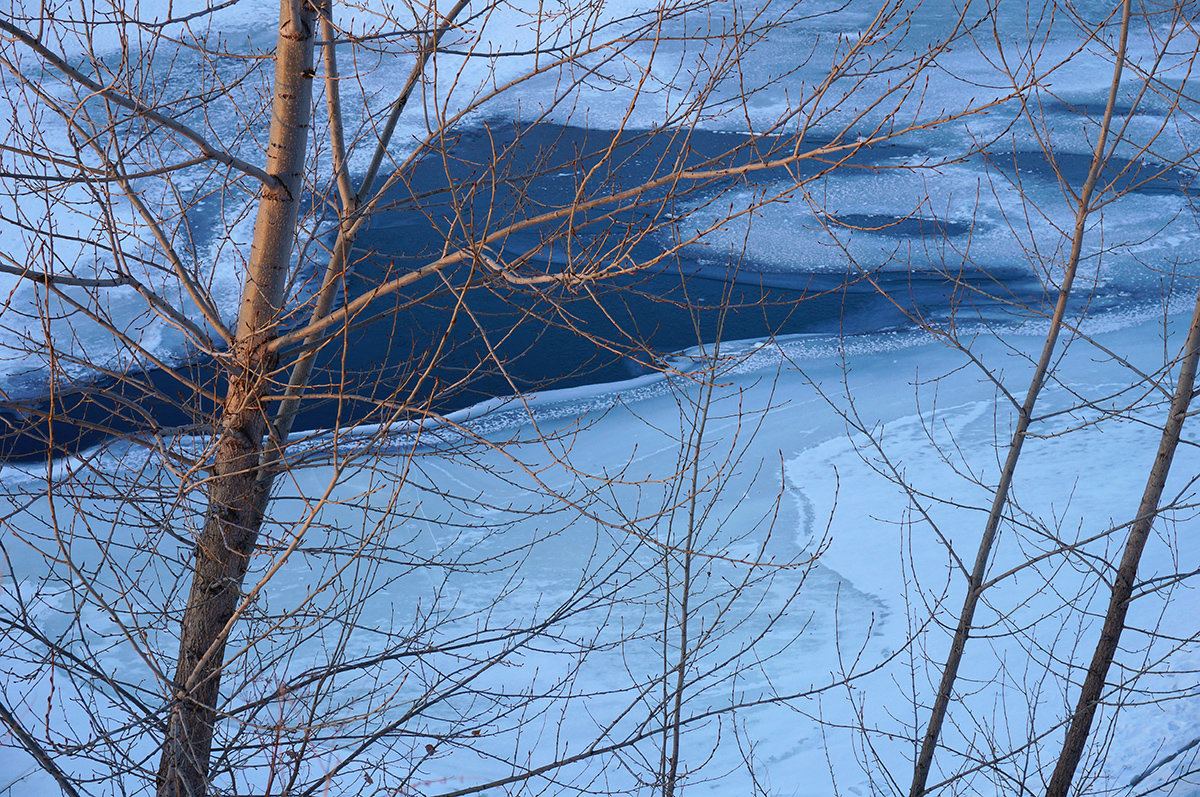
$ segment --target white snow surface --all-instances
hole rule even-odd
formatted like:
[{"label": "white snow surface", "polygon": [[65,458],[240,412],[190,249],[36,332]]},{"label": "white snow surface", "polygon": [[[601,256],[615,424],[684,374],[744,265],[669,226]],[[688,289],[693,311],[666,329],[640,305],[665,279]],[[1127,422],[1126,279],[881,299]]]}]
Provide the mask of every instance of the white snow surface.
[{"label": "white snow surface", "polygon": [[[701,474],[720,476],[697,544],[704,572],[694,600],[729,633],[704,653],[716,658],[762,633],[753,661],[733,680],[699,676],[687,692],[685,715],[776,697],[690,726],[683,736],[683,763],[694,793],[808,795],[889,793],[906,777],[918,734],[963,593],[956,559],[971,562],[1015,413],[994,382],[952,346],[912,333],[857,341],[812,336],[726,346],[731,360],[707,425]],[[355,578],[363,602],[349,650],[366,653],[374,646],[371,628],[386,629],[412,612],[444,612],[452,629],[486,623],[503,628],[547,617],[623,552],[654,573],[665,542],[678,541],[679,525],[649,520],[668,503],[689,421],[679,402],[698,395],[690,380],[648,377],[611,388],[538,395],[526,405],[458,416],[504,450],[398,435],[391,450],[340,470],[318,464],[290,473],[273,508],[272,534],[284,540],[333,484],[308,533],[369,539],[392,553]],[[1002,578],[985,593],[933,778],[975,768],[975,755],[1006,753],[1000,768],[1035,791],[1052,764],[1080,670],[1090,653],[1107,595],[1095,567],[1117,558],[1157,446],[1165,399],[1128,369],[1155,374],[1180,343],[1176,330],[1188,317],[1176,315],[1093,336],[1125,363],[1073,339],[1046,389],[1013,486],[1013,509],[1001,531],[989,575]],[[451,719],[425,721],[410,752],[393,748],[394,768],[415,767],[409,785],[431,794],[506,776],[513,748],[535,766],[614,725],[616,738],[637,685],[663,665],[653,637],[663,622],[664,593],[660,580],[631,578],[624,599],[557,620],[554,638],[480,678],[477,687],[539,691],[578,665],[578,678],[548,713],[520,733],[505,720],[486,725],[483,737],[420,756],[424,741],[455,725]],[[1180,506],[1161,517],[1141,564],[1140,579],[1167,579],[1134,603],[1118,664],[1123,689],[1100,713],[1100,730],[1085,762],[1093,788],[1126,795],[1166,782],[1195,765],[1196,748],[1166,761],[1200,734],[1195,586],[1168,577],[1193,570],[1200,552],[1192,504],[1200,454],[1189,442],[1179,450],[1166,493]],[[175,542],[121,522],[135,515],[92,497],[86,518],[72,511],[69,498],[106,480],[84,475],[57,491],[58,527],[70,530],[75,561],[96,563],[87,534],[104,533],[112,573],[157,572]],[[1023,393],[1040,335],[981,329],[958,338],[1014,394]],[[270,607],[341,605],[317,588],[337,563],[297,553],[272,577],[260,599]],[[0,794],[50,793],[51,786],[22,753],[2,748]],[[330,641],[319,634],[296,645],[262,689],[323,660]],[[53,709],[78,718],[78,707],[52,701],[45,681],[6,696],[28,718]],[[452,553],[472,559],[496,558],[489,570],[451,574],[402,562]],[[6,551],[28,592],[50,564],[13,539]],[[156,688],[128,644],[113,643],[101,661]],[[955,793],[1011,793],[1013,785],[983,770],[954,785]],[[47,595],[39,619],[52,631],[71,614],[72,597]],[[26,510],[28,534],[41,537],[49,506],[44,498]],[[112,620],[93,605],[82,621],[110,635]],[[604,769],[608,788],[637,788],[618,769]],[[748,575],[763,578],[732,598],[723,585]],[[338,760],[317,750],[308,765],[317,774]],[[575,661],[574,646],[619,641]],[[255,583],[280,555],[275,548],[247,579]],[[614,762],[603,758],[570,774],[597,773]],[[155,465],[139,454],[123,462],[138,472]],[[141,587],[156,595],[179,588],[150,580]],[[551,495],[562,494],[587,511],[565,508]],[[764,563],[808,562],[814,566],[774,569]],[[182,529],[198,522],[184,512],[173,521]],[[581,700],[565,699],[574,689],[599,692]],[[118,590],[114,576],[100,576],[101,589]],[[1196,783],[1185,779],[1175,793],[1195,794]],[[147,647],[165,665],[174,653]],[[610,490],[593,490],[607,477],[618,478]],[[553,463],[570,451],[571,471]],[[7,469],[7,485],[29,477]],[[1077,556],[1056,552],[1081,540]],[[135,756],[153,741],[136,737]]]},{"label": "white snow surface", "polygon": [[[917,332],[867,339],[798,338],[734,345],[707,431],[706,468],[723,482],[703,538],[706,596],[726,601],[721,579],[764,578],[731,602],[724,623],[737,630],[710,653],[716,658],[768,627],[760,657],[734,680],[700,680],[688,695],[685,715],[770,696],[803,695],[698,721],[684,736],[684,765],[699,767],[688,793],[817,795],[890,793],[906,783],[908,766],[963,594],[956,558],[970,563],[1013,421],[1012,405],[980,368],[953,348]],[[519,691],[563,676],[575,644],[630,638],[581,659],[579,681],[600,695],[561,701],[518,736],[533,766],[562,752],[566,740],[595,738],[635,700],[637,686],[663,665],[652,635],[663,626],[663,600],[652,567],[670,530],[646,520],[667,503],[688,426],[678,401],[699,391],[687,378],[644,377],[628,384],[492,402],[453,417],[504,452],[440,429],[392,430],[388,450],[340,471],[319,459],[283,483],[272,530],[282,541],[333,483],[312,527],[322,534],[359,534],[406,556],[498,557],[493,572],[442,573],[396,561],[377,562],[369,580],[387,591],[362,595],[363,615],[351,648],[364,655],[375,648],[370,629],[403,623],[429,605],[445,611],[452,629],[531,622],[570,602],[579,583],[626,552],[648,569],[625,603],[563,619],[558,644],[485,674],[479,686]],[[990,574],[1013,572],[988,590],[962,673],[969,692],[956,701],[936,765],[945,776],[973,766],[973,755],[1016,750],[1000,765],[1036,792],[1058,741],[1106,599],[1096,563],[1117,557],[1148,472],[1165,408],[1162,393],[1085,340],[1074,339],[1047,387],[1012,490],[1017,520],[1003,526]],[[930,261],[1025,268],[1054,276],[1069,219],[1061,186],[1048,180],[1015,188],[971,164],[947,163],[934,168],[838,175],[709,233],[702,242],[719,262],[735,249],[779,270],[867,269],[909,262],[915,242],[823,225],[824,214],[876,214],[957,222],[976,228],[970,251],[939,243]],[[5,538],[4,606],[21,590],[45,630],[59,632],[77,622],[107,641],[99,660],[156,696],[159,686],[116,622],[138,611],[118,600],[133,582],[150,597],[183,599],[169,567],[200,520],[186,500],[166,512],[176,529],[144,529],[132,510],[105,496],[138,472],[174,478],[164,462],[133,448],[120,456],[55,464],[62,491],[29,503],[29,490],[47,475],[7,465],[0,473],[26,539]],[[1169,759],[1200,735],[1195,584],[1169,575],[1194,570],[1200,551],[1191,504],[1200,455],[1191,443],[1180,448],[1166,494],[1181,504],[1158,523],[1140,573],[1166,585],[1136,600],[1117,671],[1135,694],[1101,710],[1102,731],[1086,762],[1095,790],[1138,794],[1196,767],[1196,748]],[[546,118],[601,127],[654,127],[684,106],[706,59],[668,40],[652,55],[640,44],[558,105],[553,73],[470,113],[468,120]],[[838,12],[774,31],[748,53],[744,69],[763,85],[744,114],[685,119],[710,129],[762,130],[777,120],[871,22],[874,5],[800,4],[795,13]],[[50,304],[51,326],[41,326],[44,295],[1,274],[0,378],[11,393],[39,385],[45,368],[24,350],[51,340],[68,357],[55,367],[82,376],[92,364],[125,368],[138,359],[68,305]],[[1197,237],[1192,211],[1178,195],[1123,198],[1098,218],[1086,253],[1095,282],[1125,286],[1156,278],[1143,267],[1187,259]],[[39,265],[82,278],[111,276],[115,269],[84,190],[65,184],[46,194],[6,194],[0,236],[11,259],[42,250],[46,228],[84,241],[73,248],[63,237]],[[421,754],[425,741],[454,723],[444,719],[395,755],[431,793],[488,781],[510,772],[516,724],[496,723],[474,744]],[[232,298],[245,256],[245,202],[218,197],[188,264],[216,297]],[[1049,130],[1060,153],[1088,155],[1091,135],[1066,106],[1101,101],[1109,79],[1107,50],[1099,45],[1063,64],[1047,84],[1064,108]],[[1125,361],[1155,376],[1178,349],[1181,315],[1155,318],[1142,306],[1088,331]],[[944,54],[920,102],[926,112],[1004,96],[1012,82],[966,46]],[[466,61],[448,56],[424,98],[447,115],[466,109],[478,94],[527,70],[535,56]],[[502,3],[461,31],[458,47],[515,51],[574,31],[532,24],[549,3]],[[1042,339],[1027,329],[958,331],[958,340],[1020,397]],[[152,313],[133,291],[115,288],[94,309],[163,358],[194,353],[176,325]],[[28,722],[82,720],[80,704],[12,664],[4,689],[6,703]],[[270,580],[262,599],[272,607],[340,605],[329,590],[308,596],[334,566],[299,552]],[[70,57],[116,52],[127,24],[77,26],[71,16],[106,12],[104,3],[63,3],[53,43]],[[997,112],[928,133],[919,158],[932,163],[1009,128],[1010,116]],[[53,551],[52,509],[78,560],[95,569],[113,614],[101,609],[36,549]],[[0,795],[52,795],[54,785],[6,737],[0,745]],[[264,48],[262,20],[277,4],[244,0],[215,14],[212,24],[229,39]],[[35,127],[48,150],[70,152],[67,131],[52,115],[1,102],[5,138]],[[793,186],[782,183],[728,194],[689,220],[697,230]],[[923,4],[905,47],[915,53],[954,24],[953,2]],[[410,65],[401,58],[377,68],[363,83],[365,109],[383,108]],[[277,681],[321,660],[326,639],[298,643],[287,667],[240,683],[267,694]],[[1171,165],[1195,144],[1196,129],[1185,125],[1156,138],[1147,160]],[[1077,29],[1069,19],[1046,31],[1037,19],[1046,64],[1075,52]],[[339,23],[356,32],[386,32],[385,12],[404,5],[358,3]],[[1125,119],[1131,140],[1149,141],[1166,117],[1154,104]],[[392,155],[402,157],[429,128],[422,114],[404,118]],[[137,257],[153,251],[148,230],[133,224],[118,248]],[[984,770],[964,782],[962,793],[1015,793]],[[836,133],[859,111],[851,102],[824,118],[813,131]],[[598,3],[597,19],[611,22],[649,4]],[[118,736],[132,760],[152,756],[153,738]],[[138,274],[163,291],[174,282],[150,256]],[[175,651],[151,637],[145,645],[159,669],[170,670]],[[1027,4],[999,4],[1007,24],[1026,31]],[[1150,28],[1134,34],[1130,60],[1144,62],[1153,42]],[[733,5],[715,3],[708,16],[675,25],[724,24]],[[308,766],[317,774],[337,766],[335,756],[317,749]],[[813,561],[813,570],[749,565],[761,555],[777,563]],[[642,90],[628,80],[634,63],[653,67]],[[1018,126],[1012,147],[1033,150],[1039,141]],[[1036,556],[1085,539],[1078,556]],[[164,4],[146,1],[134,13],[159,20]],[[362,430],[350,445],[376,446],[378,430]],[[635,788],[614,765],[607,788]],[[174,2],[169,13],[188,14],[205,4]],[[552,491],[589,510],[562,509]],[[719,466],[729,449],[742,452],[736,465]],[[1179,784],[1175,793],[1197,794],[1195,779]],[[25,97],[6,72],[7,97]],[[614,474],[625,484],[593,491]],[[795,72],[795,52],[813,53]],[[70,501],[86,495],[85,514]]]}]

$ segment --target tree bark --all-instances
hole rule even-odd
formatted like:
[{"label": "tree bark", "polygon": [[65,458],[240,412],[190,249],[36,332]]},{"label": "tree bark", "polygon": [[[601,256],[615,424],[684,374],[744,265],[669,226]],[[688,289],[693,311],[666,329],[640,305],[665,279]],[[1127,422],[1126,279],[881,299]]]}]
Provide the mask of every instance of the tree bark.
[{"label": "tree bark", "polygon": [[268,417],[262,402],[272,384],[277,359],[268,345],[275,337],[295,237],[310,122],[316,13],[311,3],[282,0],[277,45],[266,172],[270,178],[260,190],[253,240],[234,342],[229,353],[228,385],[209,490],[207,517],[195,550],[191,590],[181,624],[180,648],[157,784],[158,797],[201,797],[207,793],[209,764],[226,642],[242,594],[241,587],[255,546],[269,496],[269,480],[262,479],[262,452]]}]

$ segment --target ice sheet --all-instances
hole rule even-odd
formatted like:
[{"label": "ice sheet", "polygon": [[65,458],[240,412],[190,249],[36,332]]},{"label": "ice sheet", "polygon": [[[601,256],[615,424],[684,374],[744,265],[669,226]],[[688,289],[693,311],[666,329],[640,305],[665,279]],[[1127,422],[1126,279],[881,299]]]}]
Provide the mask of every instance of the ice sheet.
[{"label": "ice sheet", "polygon": [[[970,560],[1013,415],[1005,399],[961,353],[913,333],[860,341],[818,337],[729,346],[726,353],[741,358],[725,378],[707,430],[703,473],[721,476],[722,488],[702,532],[705,575],[697,600],[725,601],[727,583],[754,573],[759,577],[722,615],[733,634],[708,650],[719,659],[770,624],[751,666],[731,685],[716,677],[693,684],[688,711],[696,714],[769,695],[798,695],[851,674],[859,676],[846,687],[697,723],[685,737],[685,762],[704,765],[713,794],[748,794],[750,772],[774,790],[807,795],[884,789],[885,770],[903,779],[920,705],[927,703],[962,587],[946,544]],[[295,553],[264,592],[264,612],[305,604],[315,617],[340,617],[344,590],[313,591],[366,540],[390,554],[358,573],[350,597],[364,601],[349,653],[367,655],[385,642],[375,632],[414,617],[443,617],[449,635],[537,622],[571,606],[554,624],[555,638],[475,681],[476,687],[540,690],[579,667],[580,681],[548,689],[550,713],[522,732],[529,763],[550,760],[565,740],[590,738],[625,709],[661,663],[662,586],[655,563],[676,528],[648,519],[668,505],[689,421],[679,406],[698,391],[687,379],[647,378],[609,392],[579,391],[531,398],[536,427],[502,406],[496,424],[481,409],[458,418],[504,449],[396,438],[388,455],[364,458],[341,473],[315,463],[287,476],[266,536],[283,544],[332,478],[338,482],[311,529],[313,553]],[[1123,366],[1076,339],[1058,366],[1013,485],[1016,523],[1004,525],[991,574],[997,576],[1058,545],[1088,538],[1127,521],[1137,504],[1164,410],[1162,398]],[[1086,560],[1050,556],[990,588],[963,670],[971,691],[956,702],[938,766],[953,773],[966,745],[1018,748],[1007,770],[1035,772],[1054,755],[1054,725],[1066,711],[1065,659],[1079,664],[1094,639],[1094,612],[1106,598]],[[1194,592],[1188,581],[1137,600],[1122,664],[1141,687],[1169,698],[1125,706],[1090,756],[1100,782],[1121,787],[1200,734],[1191,668],[1196,661]],[[96,497],[104,478],[81,475],[82,483],[59,491],[59,522],[76,530],[75,555],[91,562],[85,528],[135,546],[116,553],[112,573],[158,571],[185,548],[160,531],[129,526],[139,514]],[[479,718],[487,734],[462,746],[438,743],[435,754],[420,757],[423,739],[451,733],[469,714],[427,719],[411,751],[397,749],[397,769],[432,787],[465,786],[505,775],[516,727]],[[1013,391],[1021,390],[1040,337],[1009,329],[992,336],[982,328],[959,339]],[[1140,572],[1145,579],[1170,575],[1200,557],[1188,509],[1159,525]],[[1097,341],[1147,372],[1162,364],[1162,319],[1096,335]],[[307,625],[286,666],[272,670],[266,686],[322,661],[329,647]],[[1200,454],[1181,448],[1167,493],[1190,502]],[[397,665],[380,676],[409,679],[402,694],[414,699],[433,671]],[[128,673],[145,671],[125,645],[112,645],[104,660]],[[1109,559],[1123,540],[1120,530],[1085,545],[1091,555]],[[1193,759],[1186,754],[1153,770],[1145,787],[1177,773]],[[748,561],[803,561],[819,551],[815,569],[774,570]],[[176,529],[193,528],[199,517],[187,502],[171,512]],[[621,584],[620,601],[589,603],[599,583]],[[92,494],[88,519],[70,514],[70,494]],[[38,572],[37,559],[10,546],[17,572]],[[333,748],[309,762],[313,772],[336,765]],[[578,646],[620,639],[619,647],[580,655]],[[434,561],[491,562],[486,569],[435,566]],[[332,556],[316,554],[317,540],[344,550]],[[975,791],[993,788],[982,773],[968,782]],[[1153,641],[1136,629],[1154,626],[1165,636]],[[887,476],[903,474],[911,494]],[[95,634],[113,628],[96,615]],[[45,501],[26,513],[45,518]],[[263,575],[269,553],[247,582]],[[175,586],[145,584],[156,595]],[[570,453],[571,470],[553,464]],[[604,692],[576,702],[581,690]],[[424,663],[443,670],[455,660]]]},{"label": "ice sheet", "polygon": [[[883,60],[892,66],[929,49],[956,29],[961,11],[955,3],[939,0],[880,19],[872,3],[765,4],[758,18],[721,1],[677,15],[675,8],[626,0],[596,5],[582,16],[540,3],[496,3],[456,28],[393,141],[392,157],[402,158],[441,120],[466,111],[462,124],[542,119],[603,129],[690,126],[725,130],[790,132],[801,122],[787,115],[800,107],[809,137],[869,134],[890,101],[862,116],[864,98],[889,90],[890,71],[860,87],[847,76],[834,82],[820,101],[811,100],[837,60],[885,29],[904,43]],[[1043,114],[1040,130],[1017,120],[1016,102],[910,137],[916,147],[876,173],[842,172],[796,193],[786,182],[733,191],[679,224],[681,234],[718,225],[690,255],[720,264],[745,255],[756,267],[790,271],[852,271],[909,267],[1003,269],[1042,275],[1052,283],[1063,256],[1070,214],[1059,185],[1043,171],[1016,189],[1001,171],[987,171],[979,159],[957,163],[966,149],[1001,136],[994,150],[1036,153],[1043,137],[1064,157],[1089,155],[1111,60],[1111,30],[1080,49],[1084,28],[1069,13],[1001,3],[994,24],[1036,43],[1040,70],[1029,92]],[[30,194],[4,200],[6,248],[43,270],[104,277],[117,267],[110,252],[71,240],[105,241],[97,219],[109,211],[129,230],[122,244],[134,258],[151,254],[154,243],[121,202],[94,204],[83,189],[55,185],[52,211]],[[1187,253],[1197,234],[1190,209],[1180,194],[1141,192],[1113,204],[1096,220],[1087,245],[1089,279],[1124,290],[1152,280],[1164,262],[1193,270]],[[960,30],[972,32],[938,57],[916,93],[899,100],[905,119],[929,120],[968,101],[983,105],[1005,96],[1030,75],[1004,72],[1002,54],[1014,59],[1026,44],[1004,38],[998,52],[982,7],[967,7]],[[1117,106],[1118,124],[1128,124],[1126,140],[1118,149],[1151,169],[1173,167],[1197,138],[1189,125],[1166,124],[1171,97],[1150,92],[1133,115],[1131,103],[1141,88],[1138,75],[1157,47],[1172,50],[1159,68],[1189,92],[1193,79],[1182,66],[1194,36],[1183,31],[1165,45],[1166,16],[1140,21],[1130,40],[1128,85]],[[124,46],[150,62],[133,61],[128,77],[136,83],[143,67],[153,67],[169,91],[189,84],[189,55],[151,42],[132,20],[155,23],[167,13],[159,2],[135,5],[127,17],[82,2],[57,5],[54,20],[38,27],[40,37],[73,58],[88,52],[112,61]],[[48,366],[26,351],[45,344],[37,289],[5,274],[0,289],[7,300],[0,378],[18,392],[36,387]],[[361,170],[372,154],[371,128],[354,121],[385,110],[411,67],[410,55],[359,62],[365,74],[342,87],[351,117],[352,164]],[[246,249],[227,224],[230,213],[210,206],[186,221],[204,243],[187,255],[201,283],[214,283],[215,303],[226,308]],[[93,361],[118,370],[147,364],[118,342],[105,341],[97,325],[52,302],[49,334],[65,357],[54,366],[74,378]],[[271,32],[255,22],[274,11],[273,3],[244,0],[168,27],[170,33],[269,53]],[[132,291],[119,288],[83,305],[121,330],[134,331],[152,355],[168,360],[191,356],[182,334],[152,314]],[[427,28],[434,16],[385,2],[337,4],[337,22],[348,34],[374,36],[411,53],[412,31]],[[20,147],[13,132],[36,127],[50,151],[71,152],[64,123],[50,112],[29,115],[28,94],[7,74],[6,139]],[[237,102],[207,102],[205,124],[219,140],[242,126]],[[740,68],[723,74],[717,66],[732,54],[730,32],[746,25],[760,29],[740,41]],[[666,37],[630,45],[631,31],[661,14]],[[587,70],[551,68],[552,58],[584,47],[600,47],[580,60]],[[473,109],[475,101],[534,68],[546,73]],[[683,112],[714,73],[718,84],[702,113]],[[157,276],[148,283],[171,303],[190,304],[167,280]],[[1112,11],[1105,3],[1074,7],[1081,19],[1096,22]],[[262,145],[253,134],[235,143],[253,160]],[[174,2],[169,11],[182,19],[205,6]],[[5,154],[5,162],[31,172],[44,166]],[[199,176],[189,183],[186,173],[178,178],[183,192],[205,190]],[[708,44],[683,43],[682,33],[713,35]],[[38,60],[27,52],[18,67],[37,75]],[[766,196],[789,200],[745,215]],[[49,228],[61,233],[47,257]],[[67,97],[64,86],[51,84],[51,96]],[[176,201],[166,193],[154,198],[170,207]],[[18,18],[26,3],[10,4]]]}]

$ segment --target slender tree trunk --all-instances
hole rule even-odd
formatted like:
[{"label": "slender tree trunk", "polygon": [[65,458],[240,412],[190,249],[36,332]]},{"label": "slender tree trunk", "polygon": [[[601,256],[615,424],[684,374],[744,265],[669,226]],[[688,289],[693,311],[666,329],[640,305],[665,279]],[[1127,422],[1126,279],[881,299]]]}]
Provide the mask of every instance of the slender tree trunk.
[{"label": "slender tree trunk", "polygon": [[195,551],[193,581],[181,625],[180,648],[166,735],[158,775],[158,797],[201,797],[207,793],[208,770],[226,641],[241,595],[241,589],[268,501],[269,481],[261,478],[263,441],[268,422],[263,400],[270,387],[277,360],[267,345],[275,336],[295,235],[310,120],[316,14],[308,0],[281,0],[280,26],[275,57],[274,91],[266,170],[271,179],[262,186],[235,341],[229,353],[229,382],[221,419],[221,432],[209,485],[209,507]]},{"label": "slender tree trunk", "polygon": [[[339,282],[343,277],[360,228],[366,218],[359,209],[372,203],[371,193],[398,122],[443,37],[452,28],[472,0],[458,0],[421,44],[415,63],[391,108],[366,173],[358,190],[354,190],[348,168],[340,95],[335,29],[332,24],[332,0],[324,0],[321,21],[324,40],[323,61],[325,76],[325,94],[333,160],[340,203],[338,233],[308,322],[313,323],[325,317],[331,310]],[[272,440],[268,466],[272,472],[284,456],[284,448],[300,407],[300,397],[307,387],[317,357],[318,345],[327,333],[320,331],[305,336],[301,353],[292,367],[291,377],[269,428]]]},{"label": "slender tree trunk", "polygon": [[1159,503],[1193,394],[1197,365],[1200,355],[1200,295],[1198,295],[1182,359],[1178,381],[1163,431],[1160,443],[1111,591],[1110,601],[1099,638],[1057,764],[1047,788],[1047,797],[1063,797],[1067,794],[1091,731],[1091,727],[1124,626],[1141,556],[1158,511]]},{"label": "slender tree trunk", "polygon": [[951,702],[957,675],[973,625],[974,615],[983,592],[983,585],[996,535],[1006,507],[1011,484],[1032,419],[1037,400],[1044,385],[1060,332],[1081,254],[1083,240],[1091,210],[1091,199],[1106,158],[1107,139],[1120,84],[1131,11],[1130,0],[1124,0],[1120,36],[1107,104],[1087,177],[1079,195],[1071,249],[1044,346],[1019,414],[974,563],[955,632],[915,764],[909,797],[921,797],[927,793],[927,784],[942,727]]}]

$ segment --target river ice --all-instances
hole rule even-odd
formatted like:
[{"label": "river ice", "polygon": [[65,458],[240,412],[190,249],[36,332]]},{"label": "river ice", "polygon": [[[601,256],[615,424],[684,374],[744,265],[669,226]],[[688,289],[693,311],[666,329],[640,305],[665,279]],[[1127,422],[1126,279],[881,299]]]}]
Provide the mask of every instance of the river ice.
[{"label": "river ice", "polygon": [[[1010,395],[1023,395],[1045,324],[1022,314],[979,319],[949,297],[930,313],[935,328],[726,342],[700,456],[702,522],[695,540],[695,629],[710,629],[684,697],[683,761],[692,794],[890,794],[902,786],[962,595],[961,561],[971,561],[1014,419]],[[471,683],[482,692],[535,695],[528,709],[488,714],[465,692],[450,695],[377,765],[430,792],[470,787],[578,750],[639,735],[649,685],[664,669],[662,637],[678,584],[689,453],[702,351],[674,359],[678,374],[494,400],[449,415],[453,425],[356,430],[339,444],[364,454],[337,468],[321,450],[328,437],[312,431],[313,460],[284,479],[254,584],[294,539],[297,547],[259,596],[265,612],[310,618],[357,611],[349,637],[334,639],[319,619],[262,643],[252,622],[236,643],[289,651],[282,668],[258,672],[249,664],[226,689],[266,696],[284,679],[321,663],[333,647],[358,658],[393,649],[402,628],[418,649],[436,618],[445,636],[484,637],[497,660]],[[966,772],[958,793],[1015,793],[1018,787],[977,763],[997,756],[1001,771],[1039,786],[1106,601],[1102,566],[1121,548],[1157,443],[1190,287],[1164,293],[1162,271],[1191,276],[1196,223],[1180,185],[1190,187],[1185,166],[1108,207],[1090,232],[1086,281],[1101,312],[1067,337],[1013,485],[1013,508],[989,572],[992,577],[937,765],[944,776]],[[683,235],[771,196],[786,200],[710,232],[685,253],[720,265],[744,252],[750,271],[811,273],[959,269],[1057,281],[1067,200],[1031,133],[1016,129],[1009,164],[954,158],[963,146],[1009,129],[1004,110],[871,152],[875,162],[931,168],[835,174],[803,193],[778,180],[698,200],[679,228]],[[141,612],[123,596],[180,600],[172,563],[184,559],[199,516],[187,499],[171,505],[172,464],[131,447],[53,464],[53,477],[75,476],[48,499],[45,466],[4,465],[5,502],[19,532],[4,535],[3,612],[23,601],[46,634],[96,634],[95,660],[158,700],[152,665],[170,668],[170,639],[152,662],[138,656],[118,620]],[[1167,494],[1174,501],[1147,549],[1113,697],[1087,762],[1094,791],[1132,795],[1181,778],[1177,793],[1196,794],[1194,739],[1200,737],[1195,583],[1187,579],[1200,555],[1193,508],[1200,455],[1191,441],[1179,450]],[[867,5],[853,2],[825,25],[782,29],[753,56],[759,75],[788,74],[756,95],[749,117],[707,119],[700,127],[739,134],[775,118],[791,93],[814,79],[847,35],[869,23]],[[9,656],[5,699],[25,721],[50,725],[95,714],[130,762],[153,757],[154,736],[124,726],[109,686],[65,696]],[[1087,51],[1055,72],[1056,102],[1046,105],[1065,173],[1076,179],[1090,141],[1076,111],[1103,98],[1107,57]],[[48,335],[27,312],[42,300],[7,276],[0,371],[11,394],[32,391],[45,363],[29,362],[21,348]],[[443,649],[413,660],[391,659],[345,693],[396,684],[384,722],[467,662]],[[196,255],[216,293],[238,284],[244,207],[213,208]],[[961,101],[966,85],[980,103],[1002,95],[993,63],[956,49],[922,96],[929,107]],[[604,789],[634,789],[660,736],[551,774]],[[194,353],[125,292],[111,296],[103,311],[140,333],[165,360]],[[50,794],[55,787],[7,738],[0,742],[0,795]],[[49,337],[80,361],[124,366],[122,345],[61,322]],[[548,117],[559,124],[614,126],[631,101],[622,91],[595,91],[577,102],[586,115]],[[158,483],[166,524],[150,529],[121,495],[137,476]],[[94,601],[37,549],[56,551],[59,528],[105,598]],[[1155,173],[1195,142],[1186,124],[1150,152],[1124,152]],[[632,108],[631,127],[652,127],[675,110],[676,97],[650,92]],[[537,104],[541,85],[469,119],[469,124],[524,117]],[[26,204],[3,215],[57,220],[61,230],[89,234],[87,220]],[[554,634],[509,656],[506,635],[545,621]],[[1076,29],[1068,24],[1045,39],[1045,59],[1073,53]],[[444,72],[440,91],[494,79],[471,66]],[[1154,129],[1166,111],[1155,105],[1122,118],[1131,134]],[[307,770],[317,776],[338,766],[336,744],[314,747]],[[81,276],[111,269],[87,251],[63,256]],[[695,68],[692,52],[666,44],[661,64]],[[246,34],[256,5],[242,3],[226,32]],[[934,39],[942,22],[919,18],[910,46]],[[917,223],[945,228],[946,236],[918,241],[908,231]],[[797,73],[782,60],[800,47],[817,54]],[[395,154],[403,155],[424,122],[408,120]],[[1131,60],[1148,58],[1150,34],[1133,41]],[[375,73],[379,85],[394,83],[404,64]],[[839,113],[813,129],[819,135],[846,121]],[[469,743],[437,741],[465,728]],[[244,773],[243,791],[266,775]],[[352,24],[373,25],[370,6]]]}]

